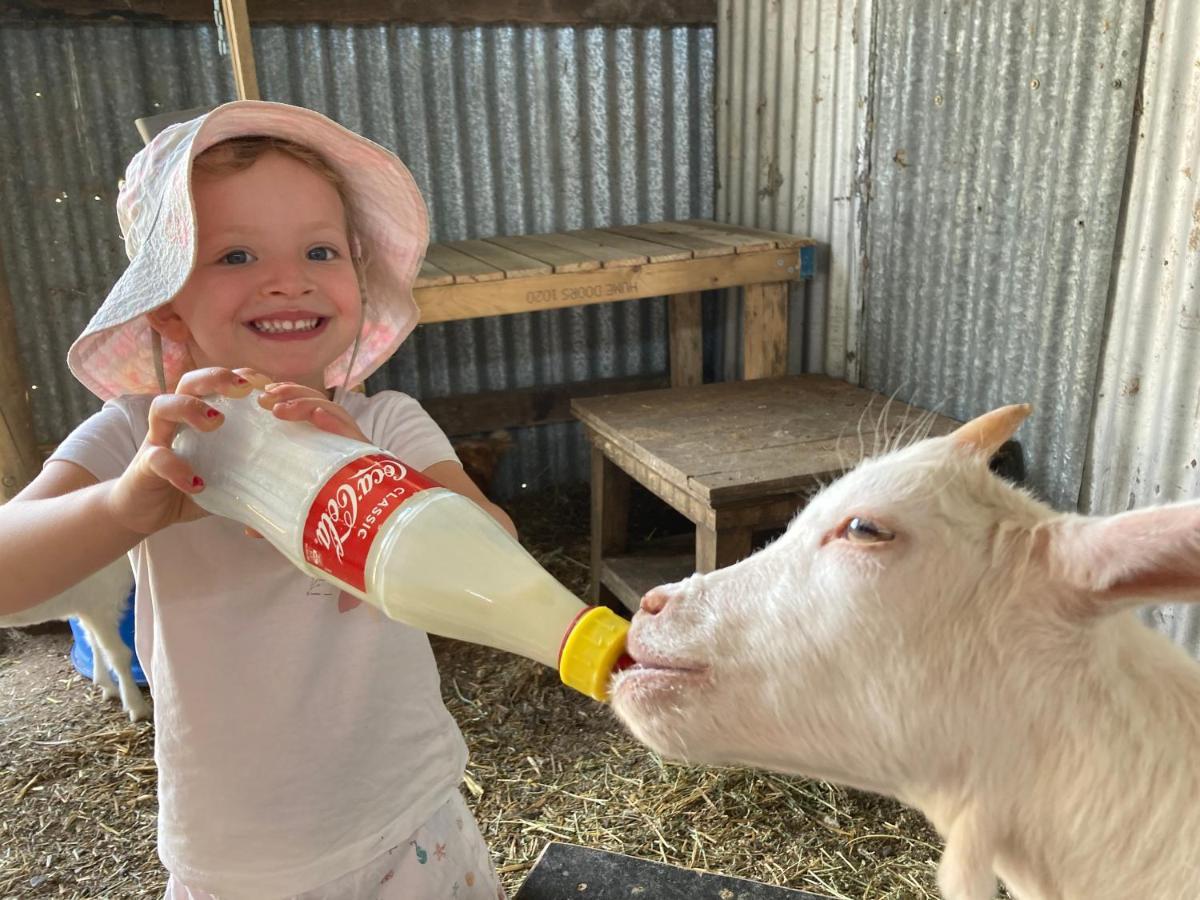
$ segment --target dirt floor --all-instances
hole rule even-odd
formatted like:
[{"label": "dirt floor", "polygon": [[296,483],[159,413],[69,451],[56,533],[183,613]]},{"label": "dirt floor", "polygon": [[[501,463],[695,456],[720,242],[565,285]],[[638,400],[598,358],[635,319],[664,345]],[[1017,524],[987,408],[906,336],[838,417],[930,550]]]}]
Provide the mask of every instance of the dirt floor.
[{"label": "dirt floor", "polygon": [[[529,661],[479,647],[435,639],[446,703],[462,727],[472,754],[463,791],[475,811],[506,886],[513,894],[548,840],[559,840],[846,898],[933,898],[939,842],[920,816],[889,801],[816,782],[741,769],[706,769],[666,763],[628,738],[608,709],[560,686],[554,673]],[[151,725],[130,725],[115,702],[107,704],[67,661],[71,637],[64,624],[0,633],[0,898],[80,897],[147,898],[160,896],[166,877],[154,850],[156,798]],[[508,505],[529,548],[560,580],[580,593],[587,584],[587,488],[524,495]],[[644,502],[634,502],[640,534],[674,529],[681,523]]]}]

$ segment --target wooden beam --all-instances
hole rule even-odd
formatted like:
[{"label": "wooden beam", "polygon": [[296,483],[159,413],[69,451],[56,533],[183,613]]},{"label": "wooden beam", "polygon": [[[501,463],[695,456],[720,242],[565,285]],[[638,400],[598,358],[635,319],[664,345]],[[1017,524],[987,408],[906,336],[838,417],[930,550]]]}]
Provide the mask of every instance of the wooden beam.
[{"label": "wooden beam", "polygon": [[669,330],[669,362],[672,387],[687,387],[703,384],[702,313],[701,305],[702,295],[698,291],[674,296],[668,298]]},{"label": "wooden beam", "polygon": [[773,282],[798,275],[798,256],[795,250],[772,250],[764,252],[607,268],[590,272],[570,273],[416,288],[413,293],[421,312],[422,324],[555,308],[576,307],[595,303],[680,294],[740,285]]},{"label": "wooden beam", "polygon": [[608,600],[617,599],[628,605],[628,598],[621,598],[603,585],[602,570],[604,558],[624,552],[627,548],[631,489],[632,483],[630,476],[611,462],[598,447],[592,446],[591,451],[591,529],[589,603],[602,603]]},{"label": "wooden beam", "polygon": [[246,0],[221,0],[222,17],[232,65],[238,100],[257,100],[261,99],[258,87]]},{"label": "wooden beam", "polygon": [[786,374],[788,337],[788,292],[786,282],[746,285],[743,294],[743,376],[745,380],[776,377]]},{"label": "wooden beam", "polygon": [[15,320],[2,257],[0,255],[0,501],[7,501],[16,495],[37,473],[41,455],[34,436],[31,407],[29,401],[29,382],[24,373]]},{"label": "wooden beam", "polygon": [[637,376],[525,389],[483,392],[475,394],[423,399],[421,404],[444,432],[453,437],[513,427],[521,427],[573,421],[569,403],[572,398],[597,396],[663,388],[669,383],[665,376]]},{"label": "wooden beam", "polygon": [[[715,25],[717,17],[717,0],[457,0],[453,3],[432,4],[422,0],[369,0],[340,4],[314,0],[250,0],[250,12],[256,24],[321,23],[346,24],[390,23],[397,24],[481,26],[504,24],[539,26],[595,26],[610,25],[655,26]],[[0,21],[86,20],[102,23],[138,21],[207,23],[212,21],[212,6],[202,0],[13,0],[0,9]]]}]

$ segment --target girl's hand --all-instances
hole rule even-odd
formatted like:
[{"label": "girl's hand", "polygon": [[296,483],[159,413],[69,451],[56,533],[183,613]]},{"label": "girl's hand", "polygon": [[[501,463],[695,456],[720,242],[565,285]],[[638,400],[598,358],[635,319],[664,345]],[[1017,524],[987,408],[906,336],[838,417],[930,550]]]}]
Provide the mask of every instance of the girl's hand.
[{"label": "girl's hand", "polygon": [[272,383],[265,387],[260,403],[264,408],[271,409],[277,418],[292,421],[307,421],[322,430],[365,443],[370,443],[350,414],[341,406],[328,399],[323,392],[293,383]]},{"label": "girl's hand", "polygon": [[170,448],[179,426],[184,424],[202,431],[212,431],[224,423],[221,414],[201,399],[204,395],[216,393],[234,397],[246,396],[253,387],[265,385],[270,379],[250,369],[207,368],[186,373],[180,380],[175,392],[156,396],[150,407],[148,433],[137,453],[114,486],[108,499],[113,515],[122,525],[138,533],[150,534],[177,522],[194,520],[207,514],[189,498],[203,490],[203,484],[185,460],[174,453]]}]

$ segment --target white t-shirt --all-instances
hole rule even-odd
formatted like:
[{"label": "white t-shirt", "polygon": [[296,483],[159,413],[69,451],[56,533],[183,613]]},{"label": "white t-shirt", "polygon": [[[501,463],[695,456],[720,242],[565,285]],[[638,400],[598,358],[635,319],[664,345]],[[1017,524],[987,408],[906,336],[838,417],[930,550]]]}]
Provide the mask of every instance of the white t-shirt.
[{"label": "white t-shirt", "polygon": [[[339,613],[338,590],[297,570],[266,541],[246,537],[241,524],[215,516],[158,531],[131,551],[137,584],[135,644],[154,697],[159,806],[159,854],[166,868],[189,886],[228,898],[269,898],[310,890],[364,864],[412,834],[458,788],[466,763],[465,741],[441,700],[438,674],[426,634],[387,619],[367,603]],[[344,403],[368,439],[419,470],[456,457],[447,439],[414,399],[394,391],[367,397],[351,392]],[[150,396],[129,396],[112,401],[73,432],[51,457],[79,464],[101,481],[119,477],[146,436]]]}]

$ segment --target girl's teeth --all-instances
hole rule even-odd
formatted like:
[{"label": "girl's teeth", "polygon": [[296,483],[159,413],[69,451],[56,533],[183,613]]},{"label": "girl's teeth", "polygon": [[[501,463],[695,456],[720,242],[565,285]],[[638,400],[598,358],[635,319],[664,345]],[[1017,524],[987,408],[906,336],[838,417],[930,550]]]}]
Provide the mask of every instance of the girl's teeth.
[{"label": "girl's teeth", "polygon": [[317,317],[301,320],[261,320],[254,322],[255,329],[261,332],[270,333],[285,333],[295,331],[305,331],[315,329],[320,321]]}]

